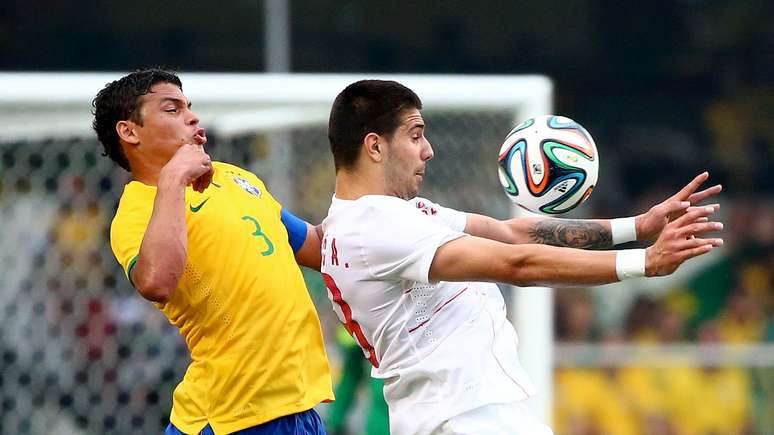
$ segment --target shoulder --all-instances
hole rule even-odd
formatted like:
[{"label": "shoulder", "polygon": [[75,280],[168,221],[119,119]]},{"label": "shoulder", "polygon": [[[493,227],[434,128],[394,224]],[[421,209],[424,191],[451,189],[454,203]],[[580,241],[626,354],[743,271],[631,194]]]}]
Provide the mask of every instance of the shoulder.
[{"label": "shoulder", "polygon": [[213,168],[218,169],[224,171],[230,171],[236,173],[250,173],[245,169],[235,165],[229,163],[218,161],[213,161],[212,164]]},{"label": "shoulder", "polygon": [[234,182],[249,192],[261,197],[263,192],[267,190],[265,183],[260,178],[250,171],[235,165],[227,163],[215,161],[213,165],[217,179],[223,179],[220,177],[226,177]]},{"label": "shoulder", "polygon": [[262,184],[263,184],[259,177],[250,171],[239,166],[228,163],[217,161],[213,161],[212,164],[216,172],[220,172],[228,175],[252,180],[256,180]]},{"label": "shoulder", "polygon": [[366,195],[356,199],[353,203],[364,209],[376,211],[401,211],[412,210],[413,206],[407,201],[397,197],[385,195]]},{"label": "shoulder", "polygon": [[110,236],[111,244],[126,240],[135,238],[137,234],[142,234],[149,221],[152,214],[156,191],[155,186],[148,186],[138,182],[134,181],[129,183],[125,186],[116,211],[110,226]]},{"label": "shoulder", "polygon": [[422,213],[432,215],[436,215],[441,208],[441,206],[428,199],[420,197],[416,197],[408,201],[411,206],[421,211]]},{"label": "shoulder", "polygon": [[156,187],[143,184],[137,181],[131,181],[125,185],[113,221],[122,219],[139,213],[141,214],[152,211],[153,204],[155,199],[156,191]]},{"label": "shoulder", "polygon": [[414,218],[420,217],[417,209],[407,201],[397,197],[380,195],[368,195],[360,198],[353,202],[354,209],[358,211],[355,214],[372,222],[375,221],[380,223],[389,224],[401,223]]},{"label": "shoulder", "polygon": [[[334,202],[327,217],[323,221],[324,230],[335,226],[340,230],[349,233],[360,232],[385,234],[389,233],[388,229],[392,229],[416,226],[421,226],[425,222],[432,222],[423,212],[410,202],[397,197],[384,195],[366,195],[352,201],[342,201],[338,203]],[[386,231],[375,231],[377,229]]]},{"label": "shoulder", "polygon": [[407,217],[416,212],[408,202],[396,197],[380,195],[367,195],[354,200],[334,200],[327,217],[323,221],[323,227],[325,231],[334,227],[339,231],[350,234],[364,232],[371,233],[374,228],[381,228],[405,221]]},{"label": "shoulder", "polygon": [[427,218],[432,214],[410,201],[395,197],[389,196],[378,196],[374,195],[361,198],[354,202],[359,205],[360,213],[352,213],[359,217],[361,222],[368,222],[369,232],[377,228],[387,229],[387,228],[404,231],[414,228],[426,230],[427,225],[437,225],[434,219]]}]

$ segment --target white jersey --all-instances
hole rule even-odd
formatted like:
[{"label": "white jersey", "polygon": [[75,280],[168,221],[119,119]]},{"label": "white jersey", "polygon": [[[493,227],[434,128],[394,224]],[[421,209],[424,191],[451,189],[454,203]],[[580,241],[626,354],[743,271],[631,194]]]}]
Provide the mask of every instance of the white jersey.
[{"label": "white jersey", "polygon": [[428,273],[436,251],[441,245],[465,235],[466,217],[464,213],[443,207],[421,198],[408,201],[393,196],[367,195],[353,201],[333,198],[328,215],[323,222],[322,272],[334,310],[364,351],[366,357],[373,365],[372,376],[385,379],[384,395],[389,406],[391,433],[405,435],[431,433],[451,417],[486,404],[516,402],[534,394],[534,387],[518,362],[516,333],[506,317],[504,300],[496,284],[473,282],[429,282]]}]

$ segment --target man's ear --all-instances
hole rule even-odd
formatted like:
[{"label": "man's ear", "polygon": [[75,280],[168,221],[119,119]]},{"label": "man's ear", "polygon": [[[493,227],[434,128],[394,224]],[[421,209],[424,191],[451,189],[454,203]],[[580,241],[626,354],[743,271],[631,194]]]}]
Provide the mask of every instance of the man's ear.
[{"label": "man's ear", "polygon": [[380,162],[384,157],[384,150],[385,142],[384,138],[379,135],[375,133],[368,133],[365,137],[363,143],[364,152],[368,158],[375,162]]},{"label": "man's ear", "polygon": [[121,120],[116,125],[116,130],[120,140],[132,145],[137,145],[139,142],[139,138],[135,131],[137,125],[131,121]]}]

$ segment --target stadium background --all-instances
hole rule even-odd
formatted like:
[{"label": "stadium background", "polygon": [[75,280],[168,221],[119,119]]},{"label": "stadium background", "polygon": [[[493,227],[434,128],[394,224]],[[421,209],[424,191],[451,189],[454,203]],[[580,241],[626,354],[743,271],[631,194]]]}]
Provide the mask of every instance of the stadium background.
[{"label": "stadium background", "polygon": [[[365,1],[290,2],[290,70],[298,72],[381,72],[465,74],[545,74],[555,82],[554,112],[573,117],[591,130],[604,156],[599,187],[577,216],[619,216],[642,211],[704,169],[724,185],[722,221],[726,223],[724,252],[688,275],[663,286],[635,285],[625,293],[591,289],[562,290],[556,294],[556,338],[566,352],[557,352],[554,413],[557,434],[765,434],[774,432],[774,317],[774,198],[767,188],[774,180],[774,39],[772,2],[658,1],[642,4],[602,1],[551,2],[493,2],[486,6],[459,1],[406,4]],[[125,176],[101,155],[96,141],[70,138],[0,142],[0,214],[3,220],[0,269],[0,433],[156,433],[165,422],[171,391],[188,361],[177,333],[130,289],[108,249],[106,230]],[[5,0],[0,7],[0,71],[116,71],[116,76],[138,67],[161,65],[187,72],[259,72],[265,70],[263,2],[234,1],[223,4],[141,0],[119,4],[91,1],[60,2]],[[430,116],[428,135],[439,156],[430,167],[428,196],[453,206],[505,217],[510,212],[490,165],[508,120],[491,114],[461,113]],[[322,218],[329,198],[331,167],[319,128],[293,130],[293,141],[310,148],[293,152],[287,206],[312,222]],[[213,141],[212,156],[270,173],[274,169],[266,135],[248,135]],[[615,356],[583,354],[584,344],[658,344],[662,350],[698,343],[674,360],[620,366]],[[330,309],[318,280],[309,274],[309,283],[321,312],[334,365],[340,361]],[[743,345],[734,364],[713,366],[711,355],[718,345]],[[359,434],[364,405],[356,404],[351,428]]]}]

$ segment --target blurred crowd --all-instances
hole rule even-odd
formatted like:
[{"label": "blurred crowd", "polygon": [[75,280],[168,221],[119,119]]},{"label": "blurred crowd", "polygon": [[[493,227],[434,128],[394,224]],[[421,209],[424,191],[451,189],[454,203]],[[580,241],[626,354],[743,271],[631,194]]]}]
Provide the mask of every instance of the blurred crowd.
[{"label": "blurred crowd", "polygon": [[[701,345],[774,344],[774,196],[764,188],[774,182],[774,130],[768,120],[774,116],[774,94],[771,87],[747,85],[728,68],[723,76],[723,94],[711,99],[700,110],[701,140],[678,128],[645,128],[616,136],[618,146],[619,180],[639,180],[605,196],[596,204],[602,215],[624,211],[611,204],[618,201],[627,204],[626,195],[637,199],[627,203],[639,212],[677,186],[676,179],[708,167],[714,181],[724,184],[719,219],[725,223],[724,238],[727,242],[719,254],[685,279],[669,288],[644,288],[633,297],[615,300],[616,295],[604,296],[604,292],[582,289],[556,292],[556,337],[558,344],[617,343],[668,345],[690,343]],[[557,366],[555,382],[555,423],[558,434],[575,435],[612,434],[684,435],[769,434],[774,426],[774,366],[707,364],[691,358],[668,365],[612,366],[593,368]],[[630,158],[647,149],[654,153],[647,159]],[[617,308],[622,314],[611,318],[610,309]]]},{"label": "blurred crowd", "polygon": [[[601,326],[599,295],[586,289],[572,289],[556,292],[556,339],[558,344],[613,344],[622,342],[647,345],[669,345],[692,343],[700,345],[774,343],[774,217],[770,198],[725,200],[728,244],[723,255],[674,288],[641,292],[628,306],[620,322]],[[696,357],[662,364],[620,367],[615,365],[591,368],[560,366],[556,368],[555,389],[555,421],[557,433],[569,435],[626,434],[660,435],[767,434],[774,425],[774,367],[742,366],[727,364],[709,364]]]}]

